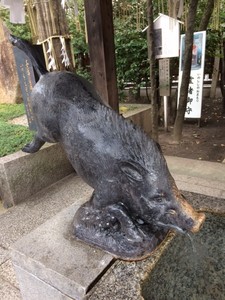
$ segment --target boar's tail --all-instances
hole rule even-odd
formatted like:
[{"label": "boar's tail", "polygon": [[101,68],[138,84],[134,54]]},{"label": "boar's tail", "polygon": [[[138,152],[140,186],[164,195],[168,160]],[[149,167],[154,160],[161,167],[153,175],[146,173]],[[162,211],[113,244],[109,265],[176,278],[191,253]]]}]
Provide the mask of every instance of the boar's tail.
[{"label": "boar's tail", "polygon": [[9,38],[10,42],[15,46],[21,50],[29,57],[34,68],[37,74],[38,78],[40,78],[40,76],[45,74],[48,72],[45,66],[40,49],[40,46],[33,45],[27,41],[23,39],[21,39],[13,35],[10,35]]}]

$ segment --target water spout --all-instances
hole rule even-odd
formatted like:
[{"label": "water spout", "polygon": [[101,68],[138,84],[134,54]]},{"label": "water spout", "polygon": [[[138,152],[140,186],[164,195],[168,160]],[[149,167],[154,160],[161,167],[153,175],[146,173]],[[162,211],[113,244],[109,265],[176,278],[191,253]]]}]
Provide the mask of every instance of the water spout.
[{"label": "water spout", "polygon": [[171,224],[165,224],[161,222],[157,222],[157,225],[159,225],[164,227],[168,229],[173,229],[177,232],[182,234],[186,234],[186,231],[185,231],[181,228],[175,225]]}]

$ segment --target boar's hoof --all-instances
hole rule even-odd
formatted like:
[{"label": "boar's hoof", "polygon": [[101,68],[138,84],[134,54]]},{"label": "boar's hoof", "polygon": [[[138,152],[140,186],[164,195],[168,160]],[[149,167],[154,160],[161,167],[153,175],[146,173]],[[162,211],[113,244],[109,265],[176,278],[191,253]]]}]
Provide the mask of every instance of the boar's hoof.
[{"label": "boar's hoof", "polygon": [[23,152],[29,153],[33,153],[37,152],[44,144],[46,142],[41,139],[36,135],[33,140],[34,141],[32,141],[24,146],[22,149]]},{"label": "boar's hoof", "polygon": [[73,223],[73,232],[76,238],[89,244],[91,244],[108,252],[115,257],[125,260],[139,260],[148,256],[162,241],[167,236],[168,229],[162,229],[157,231],[149,227],[149,224],[140,224],[131,217],[127,209],[121,204],[114,204],[100,209],[94,208],[90,201],[89,201],[80,207],[75,215]]}]

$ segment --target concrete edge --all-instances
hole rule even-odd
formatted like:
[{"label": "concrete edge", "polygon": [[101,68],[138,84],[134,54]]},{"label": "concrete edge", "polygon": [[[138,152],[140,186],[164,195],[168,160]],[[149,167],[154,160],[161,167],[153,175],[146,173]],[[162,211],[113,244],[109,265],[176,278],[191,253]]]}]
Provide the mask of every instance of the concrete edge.
[{"label": "concrete edge", "polygon": [[3,203],[3,207],[6,208],[13,206],[14,202],[13,203],[13,198],[8,178],[7,173],[3,164],[0,163],[0,198],[2,199]]},{"label": "concrete edge", "polygon": [[172,174],[179,189],[182,190],[186,191],[200,194],[213,197],[225,199],[225,189],[219,187],[219,183],[216,181],[207,181],[204,179],[193,177],[182,175]]},{"label": "concrete edge", "polygon": [[208,196],[220,198],[225,198],[225,164],[214,162],[205,161],[201,161],[190,159],[172,156],[165,156],[169,169],[179,189],[191,192],[202,194]]},{"label": "concrete edge", "polygon": [[174,156],[165,156],[168,166],[171,172],[181,175],[185,175],[204,179],[209,181],[214,180],[212,181],[217,181],[224,185],[225,188],[225,179],[224,181],[225,173],[225,164],[224,164],[220,162],[214,162],[185,158]]},{"label": "concrete edge", "polygon": [[35,154],[27,154],[20,151],[10,155],[0,158],[0,196],[3,202],[3,206],[6,208],[10,207],[24,200],[50,185],[72,173],[74,170],[67,158],[62,148],[59,144],[47,145]]}]

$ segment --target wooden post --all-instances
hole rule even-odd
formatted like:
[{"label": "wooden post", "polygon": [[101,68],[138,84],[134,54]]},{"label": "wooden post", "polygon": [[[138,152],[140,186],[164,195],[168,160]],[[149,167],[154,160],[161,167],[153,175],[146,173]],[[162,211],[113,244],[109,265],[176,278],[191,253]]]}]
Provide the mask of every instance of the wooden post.
[{"label": "wooden post", "polygon": [[112,0],[84,0],[85,8],[86,20],[87,26],[87,30],[89,49],[91,64],[92,79],[95,87],[103,101],[109,104],[114,110],[118,111],[118,94],[116,78],[115,50],[114,43],[113,21],[112,12]]},{"label": "wooden post", "polygon": [[153,13],[153,0],[148,0],[147,3],[147,9],[148,29],[147,33],[148,49],[148,55],[150,66],[150,71],[151,93],[151,117],[152,131],[151,135],[154,140],[158,142],[158,111],[157,96],[156,75],[156,65],[155,52],[154,54],[155,48],[154,34]]}]

